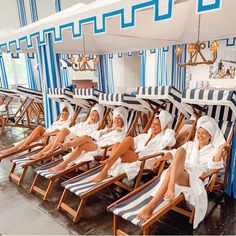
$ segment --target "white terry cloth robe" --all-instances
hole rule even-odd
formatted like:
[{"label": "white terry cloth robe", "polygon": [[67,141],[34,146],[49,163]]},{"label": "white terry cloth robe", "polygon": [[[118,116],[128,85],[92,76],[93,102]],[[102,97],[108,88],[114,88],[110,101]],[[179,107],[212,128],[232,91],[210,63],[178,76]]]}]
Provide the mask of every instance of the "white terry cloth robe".
[{"label": "white terry cloth robe", "polygon": [[[199,150],[199,144],[197,140],[197,134],[195,134],[195,140],[187,142],[186,144],[182,145],[186,152],[186,157],[184,167],[189,175],[189,179],[190,187],[182,186],[176,184],[175,189],[175,196],[182,192],[185,196],[186,201],[190,204],[195,207],[195,212],[193,226],[194,230],[198,225],[204,218],[207,210],[208,200],[205,185],[209,181],[207,180],[203,181],[199,178],[202,174],[207,172],[212,169],[218,169],[223,168],[223,160],[219,162],[214,162],[213,159],[218,151],[219,146],[226,142],[225,141],[224,137],[215,121],[209,117],[205,116],[198,120],[197,129],[201,127],[205,129],[210,133],[211,137],[211,142],[203,148]],[[168,171],[164,171],[161,176],[161,180],[152,192],[152,196],[154,196],[160,187],[165,178],[166,172]]]},{"label": "white terry cloth robe", "polygon": [[[135,152],[138,153],[138,156],[141,157],[154,154],[155,153],[159,152],[166,148],[168,146],[174,146],[176,141],[175,136],[175,132],[171,129],[167,129],[163,131],[167,126],[169,126],[173,119],[169,112],[165,112],[167,111],[162,111],[157,117],[159,118],[161,125],[162,131],[158,134],[151,140],[148,142],[151,136],[151,129],[149,129],[148,133],[140,134],[136,137],[134,138]],[[131,163],[122,163],[120,157],[112,166],[108,173],[109,175],[116,176],[123,173],[126,173],[128,180],[131,180],[135,178],[139,171],[141,163],[140,161],[136,161]],[[147,160],[145,166],[146,169],[151,169],[151,164],[153,159],[149,160]]]},{"label": "white terry cloth robe", "polygon": [[119,129],[114,129],[114,125],[111,131],[106,133],[101,136],[101,134],[109,130],[106,128],[102,130],[96,131],[90,136],[94,139],[98,146],[98,149],[95,151],[84,153],[82,153],[80,157],[79,156],[75,162],[77,164],[81,162],[93,160],[95,155],[102,155],[104,150],[100,148],[102,147],[112,145],[118,142],[120,142],[126,137],[127,131],[127,121],[128,113],[126,109],[122,107],[119,107],[114,109],[113,114],[113,120],[118,116],[119,116],[123,119],[124,123],[123,127]]},{"label": "white terry cloth robe", "polygon": [[90,112],[97,111],[99,116],[99,119],[97,123],[93,124],[89,124],[90,120],[90,116],[86,121],[82,122],[81,122],[70,128],[69,127],[69,131],[70,133],[66,136],[65,141],[66,142],[76,137],[80,137],[86,135],[91,136],[92,133],[96,131],[99,127],[100,122],[101,122],[103,117],[103,113],[104,109],[103,108],[100,104],[95,104],[97,105],[93,106]]}]

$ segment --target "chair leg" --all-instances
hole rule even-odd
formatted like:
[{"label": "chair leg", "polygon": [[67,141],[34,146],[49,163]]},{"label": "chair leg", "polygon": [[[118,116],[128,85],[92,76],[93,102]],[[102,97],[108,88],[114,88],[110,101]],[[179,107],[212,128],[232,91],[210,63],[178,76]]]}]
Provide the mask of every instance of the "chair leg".
[{"label": "chair leg", "polygon": [[25,176],[28,169],[28,167],[25,167],[24,169],[23,167],[23,171],[21,175],[20,174],[20,178],[18,182],[18,185],[21,185],[23,181]]},{"label": "chair leg", "polygon": [[193,224],[194,216],[195,212],[195,208],[194,208],[191,213],[191,215],[189,221],[190,224]]},{"label": "chair leg", "polygon": [[113,214],[113,235],[116,236],[117,234],[117,230],[119,227],[119,216],[115,214]]},{"label": "chair leg", "polygon": [[33,190],[33,189],[37,182],[40,177],[41,176],[37,174],[35,177],[35,178],[31,186],[30,191],[32,194]]},{"label": "chair leg", "polygon": [[143,229],[143,234],[144,236],[149,235],[149,227]]},{"label": "chair leg", "polygon": [[67,196],[69,192],[67,189],[64,189],[63,193],[58,204],[57,208],[59,211],[61,204],[62,206],[62,202],[63,204],[66,200]]},{"label": "chair leg", "polygon": [[8,176],[11,180],[12,177],[10,176],[14,173],[16,166],[16,164],[14,163],[13,162]]},{"label": "chair leg", "polygon": [[73,220],[73,222],[78,222],[80,218],[81,214],[87,200],[87,198],[83,199],[82,198],[79,204],[78,208],[76,212],[76,214]]},{"label": "chair leg", "polygon": [[51,192],[52,189],[55,183],[55,180],[50,180],[45,194],[43,200],[47,200],[48,197]]}]

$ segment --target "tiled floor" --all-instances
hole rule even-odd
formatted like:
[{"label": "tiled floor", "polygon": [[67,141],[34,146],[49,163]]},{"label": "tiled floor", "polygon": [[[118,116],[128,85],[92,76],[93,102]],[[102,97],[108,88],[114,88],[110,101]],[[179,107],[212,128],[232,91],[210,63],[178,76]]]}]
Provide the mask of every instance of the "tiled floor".
[{"label": "tiled floor", "polygon": [[[106,206],[114,201],[111,197],[107,197],[109,191],[104,191],[89,199],[85,208],[84,213],[79,223],[73,223],[64,212],[57,211],[56,207],[59,199],[62,193],[62,189],[59,182],[55,185],[55,190],[48,201],[43,201],[39,195],[29,193],[29,188],[33,180],[34,174],[30,168],[22,186],[18,187],[14,182],[10,181],[7,176],[10,167],[10,163],[9,159],[5,159],[0,164],[0,234],[5,235],[15,234],[26,235],[32,234],[45,235],[64,235],[68,234],[87,235],[108,235],[112,234],[112,215],[106,211]],[[236,201],[221,193],[209,194],[209,204],[208,215],[196,230],[193,230],[186,217],[180,215],[174,212],[170,212],[153,226],[151,230],[152,234],[213,234],[217,235],[226,234],[236,235]],[[3,147],[20,140],[28,133],[21,129],[13,129],[7,131],[0,140],[1,147]],[[126,222],[122,222],[121,225],[123,229],[130,234],[139,234],[140,232],[137,228]]]}]

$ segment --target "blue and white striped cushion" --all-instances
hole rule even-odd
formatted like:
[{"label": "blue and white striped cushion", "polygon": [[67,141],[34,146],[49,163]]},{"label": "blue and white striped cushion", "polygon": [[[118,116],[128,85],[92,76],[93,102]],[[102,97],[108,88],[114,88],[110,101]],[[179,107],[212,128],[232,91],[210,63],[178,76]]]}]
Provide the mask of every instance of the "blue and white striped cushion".
[{"label": "blue and white striped cushion", "polygon": [[69,190],[73,193],[78,196],[80,196],[85,193],[103,184],[111,179],[113,177],[109,177],[100,182],[94,183],[96,182],[91,182],[92,179],[100,173],[103,168],[103,166],[101,166],[101,167],[93,171],[82,176],[78,176],[78,178],[76,178],[65,184],[64,187]]},{"label": "blue and white striped cushion", "polygon": [[29,89],[30,88],[26,88],[22,86],[17,85],[19,86],[16,87],[16,93],[18,93],[25,97],[27,97],[33,99],[38,102],[42,103],[43,99],[43,96],[41,91]]}]

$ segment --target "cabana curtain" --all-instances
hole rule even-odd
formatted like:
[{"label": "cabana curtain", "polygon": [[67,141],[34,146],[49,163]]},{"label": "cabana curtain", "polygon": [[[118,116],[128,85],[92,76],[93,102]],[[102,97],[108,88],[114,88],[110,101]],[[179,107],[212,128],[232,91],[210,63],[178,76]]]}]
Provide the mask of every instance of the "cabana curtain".
[{"label": "cabana curtain", "polygon": [[7,74],[6,73],[4,61],[2,55],[0,55],[0,73],[1,81],[0,79],[1,84],[0,86],[4,88],[8,88]]},{"label": "cabana curtain", "polygon": [[[35,81],[33,70],[33,67],[31,62],[30,59],[28,59],[27,55],[25,55],[26,65],[28,81],[28,87],[31,89],[37,90],[37,85]],[[25,9],[24,0],[17,0],[17,4],[19,17],[20,25],[22,27],[26,25],[27,25],[27,21]],[[34,14],[34,18],[35,20],[37,16],[34,11],[32,14]],[[32,10],[36,5],[35,3],[33,8],[32,6]],[[32,3],[31,1],[30,3]]]},{"label": "cabana curtain", "polygon": [[40,68],[43,87],[42,86],[44,100],[45,122],[45,126],[48,127],[54,122],[59,114],[59,105],[55,102],[49,99],[48,96],[48,88],[60,88],[61,86],[58,73],[59,69],[60,68],[57,68],[56,58],[55,54],[53,50],[52,37],[50,33],[47,37],[47,44],[45,45],[39,45],[38,47],[39,63]]},{"label": "cabana curtain", "polygon": [[112,58],[109,58],[109,55],[99,55],[98,72],[98,89],[105,93],[114,93],[114,88],[113,73],[113,69]]},{"label": "cabana curtain", "polygon": [[156,85],[161,86],[166,86],[168,82],[167,79],[167,53],[169,52],[164,49],[166,48],[160,48],[156,50],[156,62],[157,60],[156,67]]},{"label": "cabana curtain", "polygon": [[146,75],[145,77],[146,69],[146,52],[145,50],[141,56],[141,74],[140,85],[141,87],[145,87],[146,83]]}]

